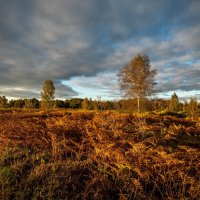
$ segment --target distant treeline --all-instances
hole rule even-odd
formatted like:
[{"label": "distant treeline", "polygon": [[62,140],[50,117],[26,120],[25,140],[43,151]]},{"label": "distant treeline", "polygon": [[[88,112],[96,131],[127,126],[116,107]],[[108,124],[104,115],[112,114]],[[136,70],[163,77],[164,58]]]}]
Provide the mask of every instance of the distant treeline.
[{"label": "distant treeline", "polygon": [[[77,98],[71,98],[73,99],[59,100],[51,100],[51,104],[53,108],[66,108],[75,109],[98,110],[126,110],[130,111],[137,112],[137,99],[126,99],[111,101],[104,101],[100,99],[94,100],[86,98],[85,99]],[[195,116],[200,115],[200,104],[195,98],[191,98],[190,101],[181,102],[178,100],[178,96],[174,93],[170,100],[160,99],[143,99],[143,106],[142,111],[166,111],[175,113],[179,113],[181,112],[191,116]],[[35,98],[29,99],[25,99],[9,100],[4,96],[0,96],[0,108],[19,108],[36,109],[43,108],[42,102]]]}]

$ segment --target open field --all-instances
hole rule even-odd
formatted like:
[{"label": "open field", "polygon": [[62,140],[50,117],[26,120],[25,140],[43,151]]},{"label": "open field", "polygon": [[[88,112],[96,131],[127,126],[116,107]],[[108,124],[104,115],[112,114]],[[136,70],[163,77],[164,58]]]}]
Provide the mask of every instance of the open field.
[{"label": "open field", "polygon": [[0,199],[4,200],[9,199],[93,199],[119,199],[123,200],[128,199],[200,199],[200,119],[192,120],[154,114],[150,114],[142,116],[115,112],[73,111],[53,111],[49,117],[42,111],[0,111]]}]

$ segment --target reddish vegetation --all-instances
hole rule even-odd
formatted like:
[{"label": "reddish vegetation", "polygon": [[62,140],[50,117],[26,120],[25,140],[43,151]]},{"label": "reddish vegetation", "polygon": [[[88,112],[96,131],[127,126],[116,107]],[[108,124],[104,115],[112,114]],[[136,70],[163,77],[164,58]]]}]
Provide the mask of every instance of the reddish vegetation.
[{"label": "reddish vegetation", "polygon": [[150,115],[139,116],[114,112],[58,111],[52,112],[49,117],[43,111],[37,112],[32,111],[14,112],[0,112],[0,199],[200,199],[200,121],[192,121],[188,119],[181,119],[169,116]]}]

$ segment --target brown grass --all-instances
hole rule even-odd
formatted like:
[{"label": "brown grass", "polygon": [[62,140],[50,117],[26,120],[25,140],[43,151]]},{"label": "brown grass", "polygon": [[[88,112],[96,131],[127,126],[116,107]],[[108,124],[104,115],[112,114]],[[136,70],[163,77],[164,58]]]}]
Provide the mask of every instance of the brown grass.
[{"label": "brown grass", "polygon": [[128,199],[200,199],[200,121],[192,121],[188,119],[180,119],[168,116],[150,115],[150,114],[139,116],[128,114],[120,114],[115,112],[63,111],[53,111],[49,117],[42,111],[16,112],[4,112],[0,113],[0,199],[83,199],[119,199],[123,200]]}]

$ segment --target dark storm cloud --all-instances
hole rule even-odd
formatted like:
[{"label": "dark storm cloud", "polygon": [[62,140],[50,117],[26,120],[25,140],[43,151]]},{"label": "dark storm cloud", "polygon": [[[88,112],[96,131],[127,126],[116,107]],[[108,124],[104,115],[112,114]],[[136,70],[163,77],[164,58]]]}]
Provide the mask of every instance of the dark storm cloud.
[{"label": "dark storm cloud", "polygon": [[[139,52],[148,54],[152,62],[152,66],[158,69],[158,79],[163,91],[167,91],[179,89],[187,91],[191,89],[197,89],[200,81],[197,77],[200,68],[198,60],[200,55],[200,28],[198,19],[200,18],[200,5],[199,1],[195,0],[190,1],[186,0],[178,1],[153,0],[149,1],[145,0],[137,1],[126,0],[122,1],[104,0],[100,1],[96,0],[87,0],[83,1],[77,0],[2,0],[0,3],[0,95],[18,96],[23,94],[29,96],[39,95],[44,80],[48,79],[52,79],[57,87],[57,97],[65,97],[78,95],[79,91],[73,91],[73,86],[68,87],[63,84],[62,80],[69,80],[74,77],[78,77],[92,88],[98,88],[98,85],[90,85],[92,83],[80,77],[91,77],[97,82],[101,79],[98,74],[105,71],[117,72],[119,68],[125,64]],[[109,84],[112,88],[116,87],[108,81],[101,82],[100,88],[106,88]],[[31,87],[33,92],[29,92]]]},{"label": "dark storm cloud", "polygon": [[0,5],[0,12],[1,10],[0,17],[0,24],[1,26],[0,31],[1,39],[6,40],[8,39],[14,42],[16,42],[16,40],[19,40],[25,36],[31,29],[31,23],[32,17],[34,14],[34,7],[35,5],[34,0],[28,0],[30,1],[24,0],[1,0]]}]

